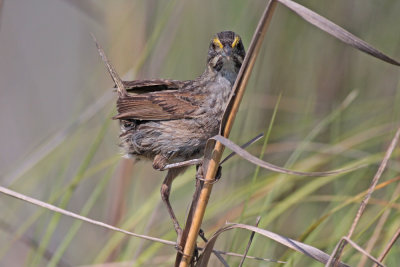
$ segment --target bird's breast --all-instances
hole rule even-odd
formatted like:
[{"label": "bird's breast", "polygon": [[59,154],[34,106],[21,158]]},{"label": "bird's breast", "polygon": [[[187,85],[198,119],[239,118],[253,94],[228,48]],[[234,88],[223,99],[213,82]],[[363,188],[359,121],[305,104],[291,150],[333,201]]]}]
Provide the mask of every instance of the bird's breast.
[{"label": "bird's breast", "polygon": [[207,95],[204,107],[206,109],[206,113],[211,116],[221,117],[224,110],[229,99],[232,87],[232,83],[225,77],[221,75],[217,75],[214,81],[208,85],[208,87],[206,91]]}]

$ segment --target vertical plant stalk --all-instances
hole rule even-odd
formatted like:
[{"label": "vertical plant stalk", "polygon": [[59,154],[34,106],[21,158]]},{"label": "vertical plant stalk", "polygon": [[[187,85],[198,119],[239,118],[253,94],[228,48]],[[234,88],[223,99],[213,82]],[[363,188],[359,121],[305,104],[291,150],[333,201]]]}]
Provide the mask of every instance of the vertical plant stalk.
[{"label": "vertical plant stalk", "polygon": [[[373,179],[366,195],[361,203],[357,213],[349,231],[346,237],[347,240],[351,240],[351,238],[360,219],[377,184],[394,150],[398,143],[400,136],[400,126],[396,132],[394,137],[391,142],[379,167],[378,170]],[[348,242],[343,238],[340,243],[337,247],[333,252],[330,259],[325,266],[337,266],[344,248]]]},{"label": "vertical plant stalk", "polygon": [[[277,4],[276,0],[270,0],[267,5],[254,34],[246,56],[233,88],[230,100],[226,109],[221,125],[221,133],[224,137],[228,137],[231,130],[248,81],[257,56],[261,47],[261,44]],[[188,235],[184,247],[182,255],[178,252],[176,264],[179,264],[180,267],[186,267],[190,265],[200,228],[212,189],[214,179],[225,147],[219,142],[215,142],[214,147],[211,151],[207,151],[204,157],[203,170],[205,181],[200,193],[197,203],[193,211],[193,218],[191,224],[186,226],[188,229]]]},{"label": "vertical plant stalk", "polygon": [[[374,230],[372,235],[367,244],[366,251],[371,254],[371,252],[375,246],[375,245],[380,237],[384,228],[385,224],[387,221],[389,217],[391,211],[390,207],[384,211],[384,212],[378,222],[377,225]],[[400,183],[398,183],[391,198],[389,203],[395,203],[396,199],[400,196]],[[357,266],[358,267],[364,267],[367,261],[367,258],[364,254]],[[378,260],[382,262],[381,258]]]},{"label": "vertical plant stalk", "polygon": [[[244,255],[242,258],[240,264],[239,262],[239,267],[242,267],[243,265],[249,250],[255,234],[255,232],[253,231],[250,236],[250,238],[247,245]],[[256,222],[255,226],[258,227],[259,223],[261,219],[261,216],[258,216]]]},{"label": "vertical plant stalk", "polygon": [[398,228],[398,229],[392,238],[387,245],[384,250],[379,257],[378,260],[382,262],[393,246],[395,242],[399,239],[400,235],[400,228]]}]

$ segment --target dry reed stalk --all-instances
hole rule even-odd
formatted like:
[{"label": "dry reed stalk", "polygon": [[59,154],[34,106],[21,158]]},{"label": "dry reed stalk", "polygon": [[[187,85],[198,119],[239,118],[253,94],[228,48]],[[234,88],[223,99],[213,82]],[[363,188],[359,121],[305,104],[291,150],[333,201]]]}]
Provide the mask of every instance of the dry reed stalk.
[{"label": "dry reed stalk", "polygon": [[[110,230],[119,232],[131,236],[159,243],[170,246],[174,246],[177,244],[175,242],[145,235],[138,234],[131,232],[125,230],[102,222],[97,220],[94,220],[89,218],[58,207],[53,205],[14,191],[4,187],[0,186],[0,193],[4,194],[17,199],[24,201],[33,205],[41,207],[54,212],[76,219]],[[251,259],[269,262],[273,261],[272,260],[264,258],[245,255],[237,253],[221,251],[219,250],[213,250],[214,253],[230,256],[243,258],[244,257]],[[0,228],[4,228],[6,227],[0,220]],[[199,250],[203,250],[205,248],[199,248]]]},{"label": "dry reed stalk", "polygon": [[[255,234],[255,232],[253,231],[250,236],[250,238],[245,251],[244,256],[241,260],[240,264],[239,262],[239,267],[242,267],[246,258],[246,256],[249,250],[253,239]],[[259,223],[261,219],[260,215],[259,217],[258,215],[255,226],[258,227]]]},{"label": "dry reed stalk", "polygon": [[396,232],[383,251],[379,257],[378,260],[382,262],[383,260],[386,256],[390,250],[393,246],[395,242],[399,239],[400,235],[400,228],[398,228]]},{"label": "dry reed stalk", "polygon": [[325,266],[329,267],[330,266],[337,266],[340,260],[341,255],[347,243],[350,243],[351,238],[360,219],[366,207],[371,196],[374,191],[377,184],[382,175],[391,156],[399,140],[400,136],[400,126],[396,132],[392,140],[378,169],[375,175],[372,180],[371,184],[367,193],[360,205],[360,206],[354,219],[347,236],[342,238],[335,249],[332,253],[331,257]]},{"label": "dry reed stalk", "polygon": [[[215,142],[214,147],[210,153],[205,154],[203,170],[205,181],[200,193],[197,203],[194,208],[192,221],[190,225],[186,225],[185,229],[188,233],[186,241],[184,245],[183,253],[178,252],[175,266],[186,267],[190,265],[195,247],[197,238],[211,192],[212,191],[213,181],[217,172],[224,148],[220,142]],[[270,0],[267,5],[254,34],[247,54],[237,78],[232,91],[233,93],[229,103],[222,122],[221,133],[224,137],[228,137],[231,130],[248,81],[257,56],[261,47],[261,44],[277,4],[276,0]]]},{"label": "dry reed stalk", "polygon": [[[367,246],[365,250],[369,253],[371,253],[371,252],[379,238],[384,228],[384,226],[386,222],[389,217],[391,210],[391,208],[387,208],[384,212],[378,222],[369,241],[368,240]],[[400,194],[400,184],[398,184],[388,204],[392,203],[396,203],[395,202],[397,198]],[[364,254],[358,265],[358,267],[360,267],[365,266],[367,259],[367,258]],[[372,203],[372,199],[371,198],[370,203]],[[381,259],[378,260],[382,261]]]}]

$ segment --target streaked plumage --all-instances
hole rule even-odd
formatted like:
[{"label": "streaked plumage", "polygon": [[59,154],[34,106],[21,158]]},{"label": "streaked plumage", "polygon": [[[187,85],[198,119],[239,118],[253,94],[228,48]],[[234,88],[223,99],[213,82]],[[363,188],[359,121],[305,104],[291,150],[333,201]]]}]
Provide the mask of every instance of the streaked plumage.
[{"label": "streaked plumage", "polygon": [[[153,160],[153,167],[160,170],[167,164],[179,162],[201,157],[207,140],[218,133],[221,120],[234,83],[244,58],[245,53],[241,38],[232,31],[225,31],[215,35],[210,43],[207,60],[207,66],[203,74],[193,80],[183,81],[158,79],[154,80],[141,80],[126,82],[124,84],[129,94],[117,101],[118,114],[114,118],[120,120],[121,130],[121,145],[128,157],[142,157]],[[166,203],[178,234],[180,230],[168,200],[169,191],[173,179],[186,168],[170,169],[161,189],[163,199]]]}]

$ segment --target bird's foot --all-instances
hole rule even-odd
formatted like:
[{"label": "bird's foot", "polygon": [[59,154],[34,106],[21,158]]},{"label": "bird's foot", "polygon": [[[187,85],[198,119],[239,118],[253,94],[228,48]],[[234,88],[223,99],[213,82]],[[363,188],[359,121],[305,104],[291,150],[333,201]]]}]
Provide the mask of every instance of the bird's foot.
[{"label": "bird's foot", "polygon": [[[216,173],[215,178],[211,180],[208,180],[207,183],[212,184],[213,184],[219,181],[222,175],[222,166],[219,166]],[[201,181],[206,182],[206,178],[205,180],[203,173],[202,168],[198,168],[198,171],[196,173],[196,179],[200,180]]]}]

